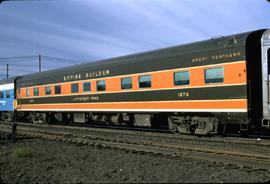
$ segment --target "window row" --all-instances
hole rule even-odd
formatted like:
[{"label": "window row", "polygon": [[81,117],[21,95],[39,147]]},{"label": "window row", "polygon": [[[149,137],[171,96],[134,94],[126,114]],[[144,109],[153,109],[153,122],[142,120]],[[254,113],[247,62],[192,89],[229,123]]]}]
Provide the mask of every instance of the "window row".
[{"label": "window row", "polygon": [[[224,81],[224,68],[222,67],[217,68],[205,69],[204,74],[205,83],[207,84],[218,83],[223,83]],[[174,75],[174,85],[178,86],[181,85],[189,85],[190,81],[190,76],[189,71],[184,71],[180,72],[175,72]]]},{"label": "window row", "polygon": [[[207,84],[216,83],[220,83],[224,82],[224,68],[222,67],[217,67],[219,68],[215,68],[205,69],[204,73],[205,83]],[[174,84],[175,86],[188,85],[190,84],[190,72],[188,71],[182,71],[178,72],[174,72]],[[151,86],[151,75],[141,75],[143,76],[139,76],[139,88],[150,88]],[[132,89],[132,78],[130,77],[126,77],[121,79],[121,89]],[[96,81],[96,90],[99,91],[105,91],[106,89],[106,81],[104,80],[98,80],[100,81]],[[78,93],[79,91],[79,84],[77,83],[72,83],[71,86],[71,93]],[[91,83],[89,82],[84,82],[83,85],[83,91],[86,92],[90,92],[91,90]],[[61,85],[55,85],[54,88],[55,94],[61,94]],[[47,95],[51,95],[51,86],[45,86],[45,94]],[[39,96],[39,88],[35,86],[34,91],[34,96]],[[30,96],[30,90],[28,87],[26,90],[26,96]]]},{"label": "window row", "polygon": [[0,91],[0,97],[1,99],[6,98],[10,98],[11,94],[10,95],[10,91]]}]

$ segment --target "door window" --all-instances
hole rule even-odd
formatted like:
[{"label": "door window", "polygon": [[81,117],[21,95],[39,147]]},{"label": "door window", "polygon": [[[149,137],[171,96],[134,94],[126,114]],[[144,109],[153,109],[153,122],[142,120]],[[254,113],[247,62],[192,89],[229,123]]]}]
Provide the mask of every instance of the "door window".
[{"label": "door window", "polygon": [[268,71],[268,75],[270,75],[270,62],[269,64],[270,60],[270,47],[267,51],[267,59]]}]

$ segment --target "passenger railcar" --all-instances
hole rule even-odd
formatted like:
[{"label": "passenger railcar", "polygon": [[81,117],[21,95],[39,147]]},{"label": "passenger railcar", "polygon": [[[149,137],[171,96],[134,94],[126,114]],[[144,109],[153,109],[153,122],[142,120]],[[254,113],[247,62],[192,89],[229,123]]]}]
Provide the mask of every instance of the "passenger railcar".
[{"label": "passenger railcar", "polygon": [[4,79],[0,81],[0,118],[3,120],[7,121],[11,121],[13,116],[14,106],[14,92],[15,84],[14,86],[15,78],[11,78],[9,79]]},{"label": "passenger railcar", "polygon": [[168,124],[171,130],[177,130],[182,133],[205,134],[214,134],[230,126],[243,131],[251,129],[270,128],[269,85],[269,65],[270,31],[266,29],[223,37],[215,38],[209,40],[126,56],[49,71],[22,76],[17,82],[17,104],[18,118],[28,118],[37,123],[56,121],[86,123],[101,122],[115,124],[127,124],[133,126],[151,126],[157,127]]}]

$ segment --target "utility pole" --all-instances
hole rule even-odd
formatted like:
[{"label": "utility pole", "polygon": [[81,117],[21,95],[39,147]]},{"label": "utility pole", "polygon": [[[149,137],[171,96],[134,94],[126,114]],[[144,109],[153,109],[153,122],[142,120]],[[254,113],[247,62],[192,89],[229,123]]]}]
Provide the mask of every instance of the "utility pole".
[{"label": "utility pole", "polygon": [[7,76],[7,80],[9,77],[9,64],[7,64],[6,67],[6,71],[7,73],[6,72]]},{"label": "utility pole", "polygon": [[41,72],[41,55],[39,55],[39,72]]}]

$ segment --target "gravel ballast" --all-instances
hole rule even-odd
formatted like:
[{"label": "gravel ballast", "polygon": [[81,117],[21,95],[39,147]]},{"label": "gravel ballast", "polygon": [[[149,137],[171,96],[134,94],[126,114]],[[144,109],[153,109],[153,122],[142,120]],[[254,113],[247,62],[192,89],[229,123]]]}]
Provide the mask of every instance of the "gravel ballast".
[{"label": "gravel ballast", "polygon": [[163,182],[183,182],[202,183],[249,182],[255,183],[270,181],[270,172],[266,170],[261,170],[229,164],[219,163],[215,163],[183,157],[173,158],[149,154],[135,153],[127,151],[104,148],[100,148],[87,145],[78,145],[69,143],[50,141],[39,139],[20,139],[15,143],[7,144],[3,138],[0,142],[0,182],[7,183],[99,183],[110,182],[114,183],[119,182],[129,183],[134,182],[150,182],[154,183]]}]

